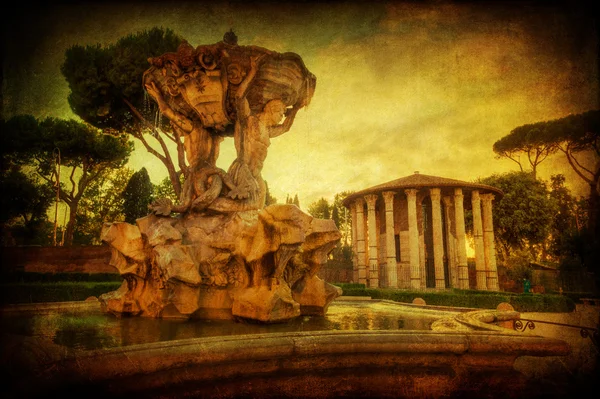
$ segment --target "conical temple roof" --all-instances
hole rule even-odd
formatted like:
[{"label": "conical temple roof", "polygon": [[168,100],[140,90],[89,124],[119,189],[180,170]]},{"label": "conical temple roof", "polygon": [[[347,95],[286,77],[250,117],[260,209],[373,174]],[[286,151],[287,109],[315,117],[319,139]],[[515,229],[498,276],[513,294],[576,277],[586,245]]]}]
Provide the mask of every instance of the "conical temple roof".
[{"label": "conical temple roof", "polygon": [[427,175],[416,172],[412,175],[403,177],[381,184],[353,193],[344,199],[344,205],[348,206],[352,200],[363,195],[380,193],[384,191],[402,191],[405,189],[413,188],[417,189],[424,188],[440,188],[444,191],[449,191],[455,188],[459,188],[468,193],[474,190],[478,190],[482,193],[492,193],[498,198],[502,197],[503,193],[500,189],[487,185],[468,182],[436,176]]}]

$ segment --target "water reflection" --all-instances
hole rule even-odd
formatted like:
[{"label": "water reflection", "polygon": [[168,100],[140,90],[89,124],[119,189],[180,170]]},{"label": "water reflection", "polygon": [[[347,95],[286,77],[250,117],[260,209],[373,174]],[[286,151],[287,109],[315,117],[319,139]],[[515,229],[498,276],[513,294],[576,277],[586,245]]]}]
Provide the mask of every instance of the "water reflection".
[{"label": "water reflection", "polygon": [[288,323],[268,325],[215,320],[161,320],[135,317],[119,319],[113,316],[100,313],[55,313],[27,316],[4,316],[0,321],[0,325],[3,331],[13,334],[43,337],[59,345],[80,350],[86,350],[201,337],[283,332],[337,330],[429,330],[432,323],[441,316],[432,312],[417,311],[394,304],[381,302],[350,301],[332,303],[326,317],[300,317]]}]

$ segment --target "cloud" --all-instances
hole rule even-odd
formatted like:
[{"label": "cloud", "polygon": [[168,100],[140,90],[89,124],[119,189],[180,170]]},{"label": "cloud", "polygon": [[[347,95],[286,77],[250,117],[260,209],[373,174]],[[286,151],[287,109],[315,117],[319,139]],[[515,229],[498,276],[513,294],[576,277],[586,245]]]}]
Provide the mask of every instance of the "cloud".
[{"label": "cloud", "polygon": [[[155,26],[172,27],[194,45],[214,43],[231,27],[244,45],[253,44],[279,51],[298,52],[318,79],[312,105],[299,112],[291,131],[273,141],[262,173],[273,195],[284,201],[286,194],[298,194],[303,207],[323,196],[332,200],[334,194],[345,190],[358,190],[415,172],[468,180],[516,168],[515,163],[495,159],[492,144],[518,126],[598,108],[598,39],[591,22],[583,13],[549,7],[506,5],[493,2],[462,4],[447,2],[425,5],[412,2],[349,2],[260,5],[245,7],[237,3],[116,4],[56,9],[47,22],[36,20],[36,27],[19,27],[42,41],[33,46],[20,43],[34,55],[26,57],[28,69],[6,68],[5,111],[23,111],[41,116],[71,115],[66,98],[68,90],[59,70],[65,48],[72,44],[112,43],[124,35]],[[165,168],[142,149],[133,156],[130,166],[136,170],[145,165],[153,178],[166,176]],[[232,140],[223,142],[219,166],[226,169],[235,157]],[[568,172],[569,166],[558,162],[555,170]],[[15,44],[7,50],[17,52]]]}]

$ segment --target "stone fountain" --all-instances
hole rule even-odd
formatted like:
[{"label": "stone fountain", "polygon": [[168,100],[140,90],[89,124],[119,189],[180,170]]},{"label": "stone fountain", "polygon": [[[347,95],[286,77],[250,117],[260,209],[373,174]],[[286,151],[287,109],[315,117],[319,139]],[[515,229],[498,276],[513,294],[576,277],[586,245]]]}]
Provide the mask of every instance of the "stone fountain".
[{"label": "stone fountain", "polygon": [[[184,41],[176,52],[149,59],[150,67],[144,74],[143,83],[149,95],[155,100],[162,115],[166,117],[187,162],[182,193],[177,205],[162,197],[150,205],[151,214],[136,221],[136,225],[121,222],[105,224],[101,239],[112,248],[111,263],[125,279],[121,288],[99,297],[103,309],[118,316],[137,315],[158,318],[166,317],[220,319],[235,318],[265,322],[283,322],[301,315],[323,315],[331,301],[341,294],[341,290],[321,280],[316,274],[341,236],[333,221],[313,218],[294,205],[265,205],[266,186],[261,173],[271,139],[289,131],[298,110],[309,104],[315,89],[316,79],[296,53],[279,53],[255,46],[240,46],[234,33],[230,31],[216,44],[193,47]],[[216,167],[220,144],[225,136],[233,136],[237,157],[227,171]]]},{"label": "stone fountain", "polygon": [[[265,398],[399,397],[414,398],[480,397],[499,398],[536,397],[540,385],[526,380],[513,366],[518,357],[566,356],[570,346],[562,340],[523,335],[503,326],[521,318],[516,311],[442,308],[429,329],[406,330],[401,327],[410,315],[431,318],[432,307],[409,304],[388,303],[397,309],[384,319],[390,330],[372,328],[377,300],[354,304],[353,309],[334,324],[326,314],[330,302],[342,293],[315,275],[341,236],[332,220],[317,220],[293,205],[265,205],[265,184],[260,174],[271,139],[289,131],[297,111],[310,103],[316,81],[296,53],[281,54],[254,46],[238,46],[232,31],[219,43],[195,48],[184,42],[177,51],[151,59],[142,83],[170,122],[172,138],[180,145],[180,161],[186,160],[184,185],[178,204],[162,198],[151,204],[151,214],[135,222],[105,224],[101,239],[112,248],[111,263],[125,279],[120,289],[83,302],[8,306],[0,312],[13,333],[4,335],[0,346],[9,398],[59,396],[165,398],[193,397],[220,398],[258,397]],[[245,328],[242,334],[198,335],[166,341],[170,328],[164,324],[198,325],[222,324]],[[80,335],[102,340],[104,333],[121,342],[119,346],[93,350],[70,347],[60,340]],[[220,144],[224,136],[233,136],[238,156],[227,171],[215,167]],[[249,324],[223,322],[180,323],[176,320],[108,317],[100,311],[118,316],[133,315],[160,318],[240,319],[264,322]],[[153,333],[140,343],[126,337],[133,323],[154,322]],[[311,318],[298,315],[316,315],[329,328],[312,331],[303,329]],[[348,324],[351,315],[364,321],[368,328]],[[294,323],[265,324],[295,320],[296,328],[277,332],[278,327],[294,327]],[[269,328],[267,333],[248,332],[247,327]],[[132,337],[149,333],[146,323]],[[24,321],[28,327],[25,335],[18,326]]]}]

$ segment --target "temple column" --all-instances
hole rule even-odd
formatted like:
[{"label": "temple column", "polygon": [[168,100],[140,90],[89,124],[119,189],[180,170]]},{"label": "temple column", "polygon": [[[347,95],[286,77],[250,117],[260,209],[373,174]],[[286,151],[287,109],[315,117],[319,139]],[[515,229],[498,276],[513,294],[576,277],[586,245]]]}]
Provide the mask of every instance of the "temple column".
[{"label": "temple column", "polygon": [[352,201],[350,204],[352,223],[351,227],[352,245],[353,254],[352,255],[353,270],[352,281],[356,283],[358,282],[358,274],[357,241],[357,218],[356,203]]},{"label": "temple column", "polygon": [[397,288],[398,286],[397,266],[396,257],[394,231],[394,213],[393,204],[395,192],[384,192],[382,193],[385,203],[385,219],[386,241],[386,266],[388,278],[388,288]]},{"label": "temple column", "polygon": [[373,194],[364,196],[367,203],[368,215],[368,235],[369,257],[369,287],[375,288],[379,287],[378,255],[378,238],[376,220],[376,213],[375,208],[378,196]]},{"label": "temple column", "polygon": [[406,189],[405,192],[407,196],[408,210],[409,243],[409,254],[410,270],[411,288],[417,289],[421,289],[421,282],[419,258],[419,238],[417,222],[417,210],[416,203],[417,189]]},{"label": "temple column", "polygon": [[433,243],[435,277],[435,289],[445,289],[445,277],[443,259],[444,254],[443,243],[443,232],[441,214],[441,190],[438,188],[430,188],[430,195],[432,206],[432,221]]},{"label": "temple column", "polygon": [[457,248],[458,283],[459,289],[469,289],[469,282],[467,258],[466,245],[465,220],[464,217],[464,197],[461,188],[455,188],[454,193],[454,204],[456,228]]},{"label": "temple column", "polygon": [[357,258],[358,280],[359,283],[366,284],[367,282],[366,269],[366,251],[365,240],[364,231],[365,233],[364,224],[364,200],[361,198],[357,198],[355,201],[356,217],[357,251]]},{"label": "temple column", "polygon": [[481,206],[481,202],[478,189],[472,192],[472,203],[473,225],[473,232],[475,244],[476,281],[476,289],[481,290],[487,290],[487,285],[486,270],[484,252],[483,227],[482,228]]},{"label": "temple column", "polygon": [[494,194],[482,194],[481,197],[482,201],[483,223],[484,256],[485,258],[487,288],[489,290],[498,291],[498,279],[496,259],[492,211],[492,202],[494,198]]},{"label": "temple column", "polygon": [[446,224],[446,238],[445,236],[446,243],[449,275],[450,287],[458,287],[457,275],[455,258],[455,242],[453,232],[453,225],[451,217],[452,198],[449,196],[444,196],[442,200],[444,205],[444,216]]}]

